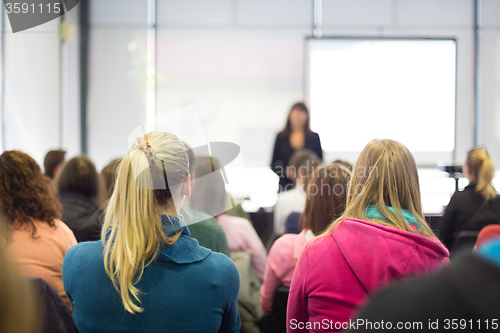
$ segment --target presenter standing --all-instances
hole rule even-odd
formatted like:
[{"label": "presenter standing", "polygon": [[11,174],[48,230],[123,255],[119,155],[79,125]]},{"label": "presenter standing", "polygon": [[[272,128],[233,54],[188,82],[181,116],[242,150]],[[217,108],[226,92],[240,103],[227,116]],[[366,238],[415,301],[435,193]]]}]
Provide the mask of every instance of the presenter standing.
[{"label": "presenter standing", "polygon": [[272,170],[280,177],[280,187],[279,192],[293,188],[293,184],[292,180],[288,178],[287,169],[290,158],[295,151],[306,148],[315,152],[322,161],[323,155],[320,139],[318,134],[310,130],[310,118],[308,109],[304,103],[299,102],[293,105],[289,113],[287,122],[285,128],[278,134],[275,142],[273,155],[271,165]]}]

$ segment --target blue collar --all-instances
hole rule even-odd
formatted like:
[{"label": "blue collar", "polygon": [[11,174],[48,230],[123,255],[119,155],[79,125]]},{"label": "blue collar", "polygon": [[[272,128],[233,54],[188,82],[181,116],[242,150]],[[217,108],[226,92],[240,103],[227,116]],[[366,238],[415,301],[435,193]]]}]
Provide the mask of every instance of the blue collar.
[{"label": "blue collar", "polygon": [[203,260],[209,256],[212,251],[199,245],[197,240],[191,237],[190,236],[190,232],[185,221],[182,217],[177,217],[169,215],[160,215],[165,234],[169,236],[181,231],[181,234],[176,242],[172,245],[168,246],[164,246],[157,256],[157,261],[162,262],[166,262],[180,264],[187,264],[197,262]]},{"label": "blue collar", "polygon": [[161,214],[160,216],[164,233],[169,236],[173,235],[181,230],[182,234],[186,234],[190,237],[190,232],[188,228],[186,223],[182,217],[182,216],[176,217],[178,216],[167,215]]},{"label": "blue collar", "polygon": [[[368,219],[381,221],[390,223],[390,220],[379,211],[375,205],[369,205],[366,209],[365,214]],[[406,209],[402,209],[403,216],[407,223],[416,227],[418,231],[422,231],[422,227],[419,222],[415,217],[410,211]],[[394,213],[394,208],[390,206],[386,206],[390,211]]]}]

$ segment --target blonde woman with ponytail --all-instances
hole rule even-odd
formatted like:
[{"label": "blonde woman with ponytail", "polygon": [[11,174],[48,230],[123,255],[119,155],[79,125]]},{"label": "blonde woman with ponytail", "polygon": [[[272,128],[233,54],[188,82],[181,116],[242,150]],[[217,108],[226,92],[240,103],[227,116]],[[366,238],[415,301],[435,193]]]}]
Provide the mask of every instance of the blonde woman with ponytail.
[{"label": "blonde woman with ponytail", "polygon": [[478,231],[487,225],[500,223],[500,201],[497,197],[496,191],[492,184],[492,181],[495,173],[495,169],[490,157],[485,148],[481,147],[475,147],[468,152],[464,169],[465,174],[470,183],[461,191],[455,192],[446,208],[438,227],[440,237],[448,248],[452,249],[459,231],[468,230]]},{"label": "blonde woman with ponytail", "polygon": [[81,243],[68,251],[63,264],[63,277],[65,289],[73,306],[73,318],[80,333],[91,332],[240,332],[240,319],[237,307],[239,276],[236,267],[228,257],[200,246],[196,240],[190,237],[189,230],[179,212],[185,199],[191,195],[188,159],[185,147],[175,135],[162,132],[152,132],[137,139],[120,165],[114,190],[107,207],[101,241]]},{"label": "blonde woman with ponytail", "polygon": [[438,241],[425,221],[422,211],[417,168],[413,157],[406,147],[399,143],[391,140],[373,140],[362,151],[353,170],[347,195],[346,210],[326,230],[322,235],[309,242],[303,250],[292,279],[287,310],[287,332],[337,332],[349,327],[349,319],[353,317],[355,309],[374,291],[396,280],[435,269],[448,261],[448,250]]}]

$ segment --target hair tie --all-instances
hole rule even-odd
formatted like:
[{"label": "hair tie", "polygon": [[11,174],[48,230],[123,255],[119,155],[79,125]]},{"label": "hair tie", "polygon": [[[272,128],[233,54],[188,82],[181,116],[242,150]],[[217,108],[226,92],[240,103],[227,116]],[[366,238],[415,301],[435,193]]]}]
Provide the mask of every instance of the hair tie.
[{"label": "hair tie", "polygon": [[149,148],[150,150],[151,147],[149,143],[147,135],[144,135],[145,141],[147,148]]}]

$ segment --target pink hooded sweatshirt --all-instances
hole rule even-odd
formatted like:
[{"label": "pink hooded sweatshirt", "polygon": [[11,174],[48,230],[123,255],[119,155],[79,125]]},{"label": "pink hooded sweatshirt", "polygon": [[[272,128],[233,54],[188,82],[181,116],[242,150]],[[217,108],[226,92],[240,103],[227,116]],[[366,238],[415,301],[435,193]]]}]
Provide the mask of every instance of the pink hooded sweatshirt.
[{"label": "pink hooded sweatshirt", "polygon": [[287,310],[287,332],[338,332],[348,324],[358,306],[362,304],[371,293],[393,281],[436,269],[448,261],[449,251],[435,239],[429,239],[419,235],[367,221],[355,219],[345,219],[333,233],[312,240],[304,248],[292,279]]}]

